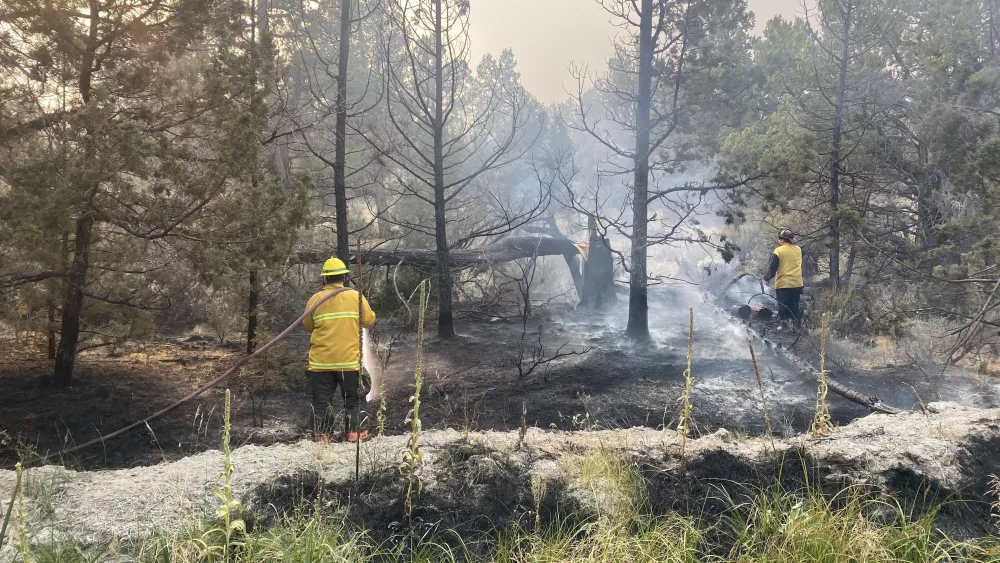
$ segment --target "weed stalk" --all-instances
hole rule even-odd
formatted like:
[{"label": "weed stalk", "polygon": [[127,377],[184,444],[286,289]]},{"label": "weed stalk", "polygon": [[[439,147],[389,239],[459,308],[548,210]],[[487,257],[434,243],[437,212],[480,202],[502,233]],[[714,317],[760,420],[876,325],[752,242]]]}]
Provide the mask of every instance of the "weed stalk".
[{"label": "weed stalk", "polygon": [[522,409],[520,427],[519,432],[518,449],[523,448],[525,443],[527,427],[526,423],[527,421],[526,417],[527,413],[526,408],[526,401],[522,401]]},{"label": "weed stalk", "polygon": [[426,287],[426,281],[422,281],[420,287],[419,309],[418,313],[416,363],[415,362],[414,378],[415,388],[410,400],[413,406],[409,413],[406,421],[411,424],[411,432],[408,442],[408,448],[404,452],[401,469],[406,473],[408,482],[405,501],[405,509],[408,524],[412,527],[412,521],[414,489],[416,483],[418,494],[422,488],[417,472],[422,463],[422,457],[420,452],[419,443],[421,424],[419,416],[420,400],[420,395],[422,384],[422,367],[425,311],[427,302]]},{"label": "weed stalk", "polygon": [[761,399],[763,414],[768,435],[769,436],[773,452],[776,453],[776,448],[773,437],[773,429],[763,389],[762,382],[756,357],[752,343],[752,339],[748,338],[748,344],[756,381]]},{"label": "weed stalk", "polygon": [[[24,563],[30,563],[30,549],[27,530],[27,524],[24,509],[24,492],[22,486],[18,486],[14,496],[17,498],[18,510],[18,518],[17,522],[18,530],[18,551]],[[20,485],[24,483],[23,468],[20,462],[16,464],[16,483]]]},{"label": "weed stalk", "polygon": [[684,373],[685,381],[685,387],[681,399],[681,410],[677,430],[681,437],[680,459],[683,467],[686,446],[686,442],[690,429],[692,406],[691,402],[693,386],[692,369],[691,370],[693,349],[693,332],[694,328],[693,319],[693,307],[689,307],[689,334],[687,354],[687,368]]},{"label": "weed stalk", "polygon": [[548,481],[545,475],[540,472],[536,472],[531,475],[531,491],[533,495],[535,503],[535,516],[534,531],[536,534],[540,531],[541,525],[541,506],[547,491]]},{"label": "weed stalk", "polygon": [[994,474],[990,476],[990,493],[992,494],[991,511],[996,521],[996,525],[999,531],[1000,529],[1000,476]]},{"label": "weed stalk", "polygon": [[221,483],[215,487],[215,493],[220,502],[216,512],[217,517],[222,521],[225,544],[223,548],[224,560],[229,562],[235,534],[246,532],[245,523],[240,517],[241,505],[235,497],[232,486],[232,477],[234,470],[234,466],[232,462],[230,445],[231,429],[231,396],[230,391],[227,387],[225,398],[224,422],[222,439],[223,471],[220,477]]},{"label": "weed stalk", "polygon": [[[385,382],[384,374],[379,383],[379,406],[376,414],[377,434],[379,436],[385,436],[386,412]],[[383,374],[385,373],[383,369]]]},{"label": "weed stalk", "polygon": [[818,387],[815,417],[811,427],[811,437],[817,438],[829,435],[832,431],[831,418],[826,398],[828,390],[826,381],[825,358],[825,350],[828,333],[828,316],[826,312],[822,316],[821,335],[820,358],[820,371],[818,377]]},{"label": "weed stalk", "polygon": [[0,526],[0,548],[2,548],[5,543],[6,535],[11,518],[15,503],[19,497],[22,480],[22,472],[21,463],[16,463],[16,480],[14,489],[6,510],[3,521],[2,526]]},{"label": "weed stalk", "polygon": [[363,314],[363,295],[361,290],[363,289],[363,277],[361,243],[360,236],[357,241],[357,253],[358,283],[357,281],[359,330],[358,334],[359,354],[358,381],[358,398],[356,403],[355,416],[355,431],[357,438],[356,442],[355,477],[355,482],[359,481],[360,471],[361,445],[361,411],[360,406],[362,398],[368,391],[364,388],[362,373],[364,369],[364,350],[363,333],[364,329],[362,324]]}]

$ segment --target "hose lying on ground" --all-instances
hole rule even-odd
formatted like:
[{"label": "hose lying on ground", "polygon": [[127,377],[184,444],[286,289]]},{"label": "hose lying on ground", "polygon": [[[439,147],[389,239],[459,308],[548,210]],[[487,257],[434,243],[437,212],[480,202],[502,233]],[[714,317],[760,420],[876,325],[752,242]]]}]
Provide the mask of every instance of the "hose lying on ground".
[{"label": "hose lying on ground", "polygon": [[320,299],[282,332],[270,341],[252,353],[243,357],[234,365],[222,375],[210,381],[177,401],[144,419],[136,422],[109,434],[104,435],[79,445],[42,457],[42,462],[55,456],[63,456],[106,441],[119,436],[137,427],[145,425],[175,409],[225,380],[248,362],[274,346],[292,333],[296,327],[315,311],[318,307],[332,297],[345,291],[350,288],[338,288]]}]

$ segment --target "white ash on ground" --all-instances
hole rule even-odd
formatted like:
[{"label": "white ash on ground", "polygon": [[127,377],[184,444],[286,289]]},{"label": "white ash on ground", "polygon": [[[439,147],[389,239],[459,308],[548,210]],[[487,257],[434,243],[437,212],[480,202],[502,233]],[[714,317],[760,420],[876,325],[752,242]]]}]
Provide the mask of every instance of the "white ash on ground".
[{"label": "white ash on ground", "polygon": [[[724,430],[688,442],[684,473],[677,458],[680,443],[675,433],[644,428],[571,432],[529,429],[522,445],[516,432],[429,431],[420,436],[425,465],[420,473],[424,486],[419,502],[424,520],[473,527],[476,511],[489,510],[492,526],[531,517],[535,504],[531,494],[532,475],[544,475],[550,496],[546,510],[602,511],[594,499],[609,499],[609,494],[588,494],[601,483],[583,482],[578,468],[587,455],[612,453],[637,465],[647,482],[649,507],[654,511],[685,510],[684,506],[712,506],[701,501],[720,487],[737,496],[779,479],[788,488],[809,480],[831,492],[852,486],[863,486],[874,492],[895,493],[902,503],[929,495],[952,506],[938,515],[939,526],[949,534],[972,537],[984,534],[990,525],[988,498],[989,474],[1000,472],[1000,409],[978,409],[951,403],[931,403],[926,413],[868,416],[838,429],[830,436],[816,441],[803,438],[774,439],[775,453],[767,437],[741,437]],[[37,542],[54,535],[90,542],[141,537],[157,531],[179,530],[199,518],[211,517],[217,504],[213,490],[221,470],[221,453],[213,451],[154,466],[128,469],[77,472],[51,465],[25,471],[25,502],[29,528]],[[254,520],[261,522],[288,507],[281,504],[325,493],[324,506],[341,511],[375,533],[401,519],[402,476],[397,468],[407,436],[375,438],[362,446],[361,483],[354,483],[355,451],[354,444],[301,442],[268,446],[247,445],[233,450],[234,488]],[[15,483],[14,471],[0,471],[0,498],[9,499]]]}]

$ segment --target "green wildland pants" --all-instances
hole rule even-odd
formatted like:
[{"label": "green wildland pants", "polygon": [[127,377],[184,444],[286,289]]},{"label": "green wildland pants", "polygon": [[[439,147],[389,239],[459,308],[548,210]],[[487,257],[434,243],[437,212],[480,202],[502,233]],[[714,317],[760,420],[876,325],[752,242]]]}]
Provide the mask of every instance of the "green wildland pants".
[{"label": "green wildland pants", "polygon": [[[361,372],[361,389],[359,389],[359,371],[325,371],[323,372],[308,372],[312,390],[312,404],[311,409],[312,430],[314,434],[333,434],[337,429],[335,417],[336,410],[333,404],[334,396],[339,386],[344,402],[344,416],[345,432],[358,431],[358,417],[360,396],[367,393],[370,386],[370,378],[366,372]],[[367,417],[362,416],[362,426],[365,422]]]}]

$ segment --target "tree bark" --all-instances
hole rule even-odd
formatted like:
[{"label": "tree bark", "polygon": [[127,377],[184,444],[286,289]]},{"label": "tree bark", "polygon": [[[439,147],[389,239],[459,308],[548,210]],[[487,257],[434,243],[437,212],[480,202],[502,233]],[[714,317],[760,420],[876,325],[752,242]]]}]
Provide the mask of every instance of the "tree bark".
[{"label": "tree bark", "polygon": [[[59,338],[57,327],[59,323],[59,311],[57,303],[57,295],[61,294],[65,296],[67,291],[67,286],[65,278],[54,280],[48,286],[48,319],[47,330],[48,334],[47,351],[49,360],[55,360]],[[61,237],[60,258],[61,272],[69,272],[70,268],[70,232],[64,232]]]},{"label": "tree bark", "polygon": [[[89,265],[90,249],[95,221],[91,202],[96,195],[100,185],[88,185],[81,200],[80,215],[76,220],[73,261],[70,269],[63,311],[59,343],[56,353],[54,369],[54,380],[57,385],[67,387],[71,385],[80,331],[80,324]],[[90,12],[88,38],[80,60],[79,92],[84,105],[89,104],[96,51],[99,46],[99,36],[101,7],[98,0],[89,0]],[[85,162],[92,162],[98,157],[92,131],[88,126],[85,130]]]},{"label": "tree bark", "polygon": [[634,161],[633,212],[629,299],[629,313],[626,334],[633,341],[645,342],[650,340],[648,325],[647,250],[648,208],[648,188],[650,132],[651,84],[653,51],[652,38],[652,19],[653,5],[652,0],[642,0],[639,30],[639,70],[636,106],[636,131]]},{"label": "tree bark", "polygon": [[846,81],[848,64],[850,55],[851,33],[853,18],[853,0],[848,0],[844,8],[844,28],[842,38],[842,48],[839,72],[839,80],[832,136],[832,149],[830,170],[831,196],[830,200],[831,208],[831,217],[829,225],[829,276],[831,287],[835,292],[839,287],[841,282],[840,269],[840,243],[841,235],[840,230],[839,207],[841,196],[840,178],[842,166],[842,136],[846,99],[847,86]]},{"label": "tree bark", "polygon": [[[943,221],[943,215],[937,203],[935,196],[940,192],[943,181],[943,175],[939,171],[930,175],[930,186],[922,185],[918,186],[917,209],[919,224],[919,234],[921,246],[925,253],[932,250],[937,244],[937,239],[935,235],[935,227]],[[926,260],[926,269],[930,272],[935,266],[945,264],[944,260],[939,258],[935,260]]]},{"label": "tree bark", "polygon": [[67,387],[71,385],[74,365],[80,331],[80,321],[89,266],[89,256],[94,220],[91,212],[87,209],[76,222],[75,250],[69,277],[66,297],[64,305],[60,339],[55,361],[54,378],[57,385]]},{"label": "tree bark", "polygon": [[51,294],[47,306],[47,355],[50,360],[55,360],[57,349],[57,333],[56,329],[57,315],[57,307]]},{"label": "tree bark", "polygon": [[[439,264],[450,264],[449,252],[446,229],[446,204],[444,178],[444,158],[443,153],[444,119],[443,107],[444,103],[444,93],[442,27],[442,0],[435,0],[435,75],[434,158],[434,181],[435,239]],[[455,336],[453,317],[452,296],[452,283],[451,268],[441,267],[439,271],[439,300],[438,337],[447,338]]]},{"label": "tree bark", "polygon": [[885,414],[897,414],[902,411],[884,404],[876,396],[868,396],[855,390],[845,386],[831,379],[827,375],[826,380],[827,387],[836,394],[846,399],[866,407],[873,412],[877,412]]},{"label": "tree bark", "polygon": [[335,214],[337,245],[337,256],[346,263],[348,259],[350,251],[346,186],[346,133],[347,111],[347,86],[350,45],[351,0],[341,0],[340,27],[335,124],[335,149],[334,172]]},{"label": "tree bark", "polygon": [[587,309],[602,311],[610,309],[617,301],[617,297],[614,282],[613,259],[610,246],[605,238],[595,234],[590,238],[588,258],[584,265],[583,288],[580,306]]},{"label": "tree bark", "polygon": [[259,288],[257,270],[251,270],[249,274],[248,318],[247,329],[247,354],[253,353],[256,347],[257,336],[256,332],[258,316]]},{"label": "tree bark", "polygon": [[391,237],[391,225],[388,218],[389,202],[389,196],[385,187],[380,181],[372,187],[373,193],[373,198],[376,209],[377,216],[376,220],[377,232],[380,239],[387,239]]},{"label": "tree bark", "polygon": [[588,219],[588,255],[584,268],[582,288],[577,288],[580,296],[580,307],[587,309],[603,311],[608,309],[617,302],[616,289],[614,285],[614,278],[613,259],[610,246],[607,240],[598,233],[595,216],[590,215]]},{"label": "tree bark", "polygon": [[853,233],[853,238],[849,252],[846,267],[846,271],[843,277],[843,284],[849,288],[853,274],[858,250],[859,235],[856,229]]}]

